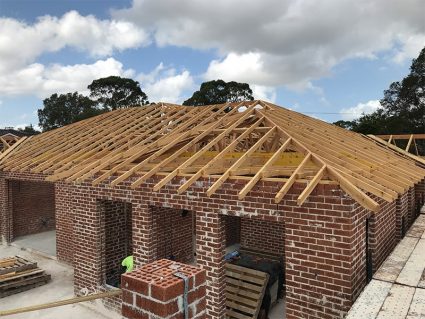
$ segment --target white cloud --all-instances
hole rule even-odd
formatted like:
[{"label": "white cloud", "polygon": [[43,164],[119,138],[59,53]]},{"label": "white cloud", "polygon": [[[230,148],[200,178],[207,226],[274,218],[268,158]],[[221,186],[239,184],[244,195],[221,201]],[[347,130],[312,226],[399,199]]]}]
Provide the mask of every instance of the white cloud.
[{"label": "white cloud", "polygon": [[162,62],[152,72],[145,74],[142,73],[137,76],[137,80],[141,83],[142,90],[148,95],[150,102],[158,102],[181,103],[183,100],[183,93],[194,88],[194,81],[189,71],[185,70],[179,73],[173,68],[165,68]]},{"label": "white cloud", "polygon": [[372,113],[381,107],[379,100],[371,100],[365,103],[358,103],[356,106],[348,108],[341,109],[340,113],[343,120],[353,120],[358,118],[363,114],[368,114]]},{"label": "white cloud", "polygon": [[352,58],[376,58],[380,52],[394,52],[394,60],[401,61],[417,56],[419,49],[425,45],[425,19],[423,19],[423,0],[325,0],[321,1],[299,0],[271,0],[255,1],[233,0],[216,0],[213,5],[207,1],[183,0],[179,1],[133,0],[132,7],[112,12],[115,18],[127,20],[150,32],[159,46],[175,45],[201,49],[217,49],[221,57],[211,63],[206,74],[207,78],[230,78],[259,85],[282,85],[306,88],[312,80],[328,75],[334,66],[343,61]]},{"label": "white cloud", "polygon": [[259,85],[252,85],[251,89],[252,88],[254,99],[258,99],[268,101],[274,103],[276,100],[276,89],[272,87],[263,86]]},{"label": "white cloud", "polygon": [[30,24],[10,18],[0,17],[0,70],[1,74],[19,69],[34,62],[37,57],[46,52],[56,52],[68,46],[88,53],[93,56],[109,56],[115,51],[138,47],[150,43],[147,33],[130,22],[115,20],[100,20],[91,15],[83,16],[75,11],[70,11],[59,18],[46,15],[39,18],[34,24]]},{"label": "white cloud", "polygon": [[99,60],[92,64],[85,64],[65,65],[55,64],[47,66],[38,63],[34,63],[10,73],[0,76],[0,95],[33,94],[43,99],[53,93],[62,93],[76,91],[85,92],[88,85],[95,79],[112,75],[124,76],[128,77],[133,75],[133,71],[124,69],[122,63],[113,58],[109,58],[105,60]]}]

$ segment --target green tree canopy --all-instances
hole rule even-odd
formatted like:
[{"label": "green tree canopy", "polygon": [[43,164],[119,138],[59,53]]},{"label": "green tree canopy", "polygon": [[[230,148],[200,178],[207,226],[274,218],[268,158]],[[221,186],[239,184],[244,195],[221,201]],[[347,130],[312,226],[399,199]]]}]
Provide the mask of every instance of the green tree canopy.
[{"label": "green tree canopy", "polygon": [[89,98],[78,93],[77,91],[73,93],[61,94],[54,94],[43,100],[43,109],[38,109],[39,124],[43,131],[46,131],[79,121],[104,112],[104,111],[96,108],[96,103]]},{"label": "green tree canopy", "polygon": [[364,115],[353,122],[352,129],[355,131],[366,134],[392,134],[425,133],[425,46],[417,58],[413,60],[410,69],[410,73],[401,81],[391,83],[388,89],[384,91],[384,96],[380,101],[382,108],[369,115]]},{"label": "green tree canopy", "polygon": [[114,110],[127,107],[145,105],[149,103],[147,96],[141,89],[138,82],[128,78],[122,78],[118,76],[108,76],[110,77],[101,78],[93,81],[88,87],[90,91],[90,96],[98,105],[107,110]]},{"label": "green tree canopy", "polygon": [[183,102],[183,105],[198,106],[214,104],[219,104],[229,102],[237,102],[247,100],[253,100],[253,93],[251,89],[247,83],[240,83],[232,81],[230,82],[226,82],[222,80],[215,80],[202,83],[199,90],[193,93],[192,97]]},{"label": "green tree canopy", "polygon": [[35,135],[41,133],[38,130],[37,131],[31,123],[30,125],[28,125],[23,128],[18,128],[18,131],[22,132],[28,135]]}]

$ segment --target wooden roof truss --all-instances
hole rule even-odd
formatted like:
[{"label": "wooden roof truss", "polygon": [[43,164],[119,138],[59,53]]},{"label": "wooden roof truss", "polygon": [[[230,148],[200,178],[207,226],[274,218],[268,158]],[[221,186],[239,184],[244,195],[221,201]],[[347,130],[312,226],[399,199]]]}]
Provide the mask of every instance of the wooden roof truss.
[{"label": "wooden roof truss", "polygon": [[217,178],[207,191],[207,195],[211,196],[229,179],[245,180],[246,184],[239,193],[239,200],[245,199],[260,180],[274,181],[283,185],[274,198],[278,204],[296,181],[307,184],[297,199],[299,205],[303,204],[319,183],[337,183],[347,193],[366,208],[376,212],[379,207],[371,194],[391,202],[425,176],[425,169],[418,162],[380,146],[366,137],[263,101],[253,101],[201,107],[186,107],[164,103],[115,111],[36,136],[29,141],[18,145],[6,158],[0,159],[0,169],[7,171],[27,171],[47,174],[49,181],[81,182],[90,179],[94,185],[105,182],[114,187],[131,178],[131,188],[137,188],[155,174],[162,178],[152,189],[158,191],[178,175],[187,178],[177,191],[182,194],[201,177],[212,177]]}]

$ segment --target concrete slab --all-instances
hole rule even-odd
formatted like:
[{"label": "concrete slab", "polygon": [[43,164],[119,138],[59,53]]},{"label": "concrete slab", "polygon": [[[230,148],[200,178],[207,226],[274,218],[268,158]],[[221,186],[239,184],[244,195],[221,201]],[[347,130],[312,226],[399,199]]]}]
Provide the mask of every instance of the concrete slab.
[{"label": "concrete slab", "polygon": [[425,215],[419,215],[415,222],[410,228],[406,235],[407,236],[419,238],[424,238],[425,234]]},{"label": "concrete slab", "polygon": [[16,246],[20,248],[24,248],[30,251],[40,252],[49,256],[56,256],[56,231],[49,231],[41,233],[23,236],[15,238],[12,245]]},{"label": "concrete slab", "polygon": [[425,290],[423,289],[416,289],[408,314],[407,319],[424,319],[425,317]]},{"label": "concrete slab", "polygon": [[405,319],[407,315],[415,292],[415,288],[398,285],[393,285],[376,319]]},{"label": "concrete slab", "polygon": [[389,293],[393,284],[390,283],[376,280],[372,280],[368,285],[354,304],[351,309],[346,319],[375,319],[377,316]]},{"label": "concrete slab", "polygon": [[421,215],[412,226],[407,235],[397,246],[377,272],[375,273],[374,278],[365,289],[354,304],[346,319],[425,319],[425,238],[423,238],[425,229],[425,215]]},{"label": "concrete slab", "polygon": [[[73,269],[69,266],[45,257],[41,255],[22,250],[13,246],[0,246],[0,258],[8,257],[18,255],[36,261],[40,267],[52,276],[52,280],[46,285],[24,292],[4,298],[0,299],[0,310],[6,310],[18,308],[66,299],[74,297],[73,284]],[[99,299],[93,303],[88,302],[60,307],[37,311],[11,316],[10,319],[34,319],[38,318],[49,319],[55,319],[59,318],[64,319],[103,319],[107,318],[112,319],[120,319],[121,315],[110,311],[105,308]]]},{"label": "concrete slab", "polygon": [[391,282],[395,282],[400,273],[407,262],[419,240],[418,238],[410,237],[405,237],[396,247],[391,255],[387,258],[383,264],[373,276],[374,279],[386,281]]},{"label": "concrete slab", "polygon": [[279,301],[276,305],[272,307],[269,313],[269,319],[282,319],[286,318],[286,314],[285,299],[279,299]]},{"label": "concrete slab", "polygon": [[425,239],[420,239],[405,265],[400,274],[396,280],[396,283],[413,287],[417,287],[424,271],[425,267]]}]

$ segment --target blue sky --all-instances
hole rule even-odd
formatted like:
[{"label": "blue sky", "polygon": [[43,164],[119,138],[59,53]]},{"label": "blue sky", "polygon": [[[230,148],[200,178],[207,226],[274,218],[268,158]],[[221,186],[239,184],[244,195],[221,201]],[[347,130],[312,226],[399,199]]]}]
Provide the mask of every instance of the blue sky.
[{"label": "blue sky", "polygon": [[378,101],[391,82],[399,80],[407,74],[411,61],[425,45],[425,22],[420,12],[421,0],[324,0],[319,3],[310,0],[216,1],[191,0],[24,0],[0,0],[0,126],[38,125],[36,110],[42,107],[42,100],[52,94],[79,91],[85,94],[87,85],[94,79],[109,75],[127,76],[138,80],[151,101],[160,101],[180,103],[195,91],[203,81],[219,78],[249,83],[257,97],[330,122],[342,119],[353,119],[363,112],[370,112],[379,107]]}]

